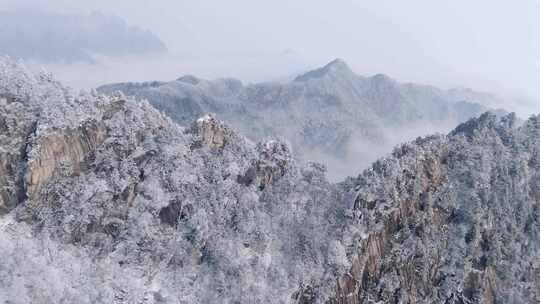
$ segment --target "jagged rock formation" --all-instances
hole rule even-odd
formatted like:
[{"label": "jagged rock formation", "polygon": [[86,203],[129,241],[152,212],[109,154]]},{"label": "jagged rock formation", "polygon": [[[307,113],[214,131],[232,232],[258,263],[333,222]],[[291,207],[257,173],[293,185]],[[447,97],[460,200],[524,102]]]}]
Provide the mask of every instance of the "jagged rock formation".
[{"label": "jagged rock formation", "polygon": [[228,134],[232,133],[232,131],[228,130],[226,126],[211,115],[207,115],[198,119],[197,120],[194,126],[194,133],[200,135],[202,143],[212,148],[223,148],[225,145],[227,140]]},{"label": "jagged rock formation", "polygon": [[188,124],[195,119],[209,112],[216,113],[218,117],[253,140],[270,136],[282,136],[290,141],[297,155],[302,155],[304,159],[331,162],[329,169],[333,178],[342,178],[349,174],[355,174],[366,167],[381,155],[390,152],[392,147],[399,142],[437,131],[448,131],[459,123],[484,112],[488,109],[475,102],[480,101],[487,103],[491,96],[468,90],[441,90],[433,87],[413,84],[403,84],[381,74],[370,77],[364,77],[354,74],[344,61],[338,59],[321,68],[305,73],[289,83],[265,83],[246,85],[235,79],[202,80],[190,75],[181,77],[171,82],[127,83],[102,86],[98,90],[104,93],[112,93],[116,91],[146,99],[180,124]]},{"label": "jagged rock formation", "polygon": [[0,189],[2,208],[0,219],[0,302],[20,303],[376,303],[537,303],[540,299],[540,222],[539,193],[540,117],[533,117],[517,128],[514,115],[498,118],[489,113],[458,126],[450,135],[428,136],[396,147],[391,155],[378,161],[360,175],[335,185],[326,181],[324,164],[297,162],[286,141],[271,139],[255,144],[209,114],[186,127],[180,126],[145,102],[119,96],[111,97],[90,93],[74,94],[47,75],[34,75],[12,61],[0,60]]},{"label": "jagged rock formation", "polygon": [[28,197],[33,197],[38,193],[41,187],[48,182],[48,180],[54,176],[56,170],[62,169],[67,176],[79,175],[83,169],[85,159],[105,140],[105,126],[91,121],[86,121],[74,131],[69,129],[58,132],[54,132],[38,138],[35,143],[36,149],[32,150],[33,154],[27,163],[25,183]]},{"label": "jagged rock formation", "polygon": [[350,255],[352,263],[349,272],[340,277],[337,283],[335,296],[329,303],[537,303],[540,299],[540,211],[538,199],[539,168],[537,164],[540,126],[540,117],[534,117],[517,129],[515,116],[511,115],[498,120],[494,115],[485,114],[460,126],[449,135],[426,137],[396,148],[392,156],[379,161],[358,178],[347,181],[345,187],[353,198],[352,221],[348,228],[357,242],[351,248]]}]

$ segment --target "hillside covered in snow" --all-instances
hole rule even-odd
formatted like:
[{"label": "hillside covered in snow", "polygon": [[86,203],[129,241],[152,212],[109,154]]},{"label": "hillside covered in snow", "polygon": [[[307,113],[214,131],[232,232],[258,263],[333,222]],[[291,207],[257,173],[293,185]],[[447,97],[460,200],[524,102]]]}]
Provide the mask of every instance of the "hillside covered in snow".
[{"label": "hillside covered in snow", "polygon": [[431,86],[408,83],[400,83],[383,74],[367,77],[356,75],[343,60],[337,59],[323,67],[298,76],[293,81],[284,83],[271,82],[245,85],[237,79],[221,79],[210,81],[191,76],[184,76],[170,82],[124,83],[108,85],[97,88],[99,92],[110,94],[120,91],[127,95],[148,100],[153,105],[181,125],[186,125],[198,117],[210,112],[252,140],[268,137],[280,137],[290,142],[297,155],[303,159],[327,163],[331,179],[337,180],[365,169],[368,165],[382,155],[388,154],[393,146],[403,141],[436,132],[447,132],[457,125],[488,110],[483,104],[493,104],[497,97],[464,89],[443,90]]},{"label": "hillside covered in snow", "polygon": [[[537,303],[540,299],[540,179],[540,117],[534,116],[519,126],[513,114],[502,117],[487,113],[463,123],[447,135],[427,136],[396,146],[389,155],[373,163],[367,170],[337,184],[327,181],[325,165],[298,161],[289,145],[276,137],[256,142],[244,137],[212,115],[203,115],[183,126],[156,110],[150,103],[126,97],[72,92],[46,73],[34,74],[18,63],[2,59],[0,63],[0,280],[0,303],[339,303]],[[412,118],[397,110],[394,118],[407,120]],[[320,75],[316,73],[297,80],[302,83]]]}]

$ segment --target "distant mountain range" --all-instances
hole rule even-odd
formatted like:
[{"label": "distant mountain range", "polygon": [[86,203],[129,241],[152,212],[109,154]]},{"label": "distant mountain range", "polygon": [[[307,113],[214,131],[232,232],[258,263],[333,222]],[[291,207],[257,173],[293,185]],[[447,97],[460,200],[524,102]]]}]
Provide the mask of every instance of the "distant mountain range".
[{"label": "distant mountain range", "polygon": [[[212,112],[251,139],[255,140],[266,137],[275,136],[286,138],[301,157],[329,163],[329,173],[332,178],[345,176],[357,172],[382,155],[390,152],[392,146],[402,141],[437,131],[446,132],[459,123],[489,110],[484,104],[497,104],[495,96],[466,89],[443,90],[432,86],[398,82],[385,75],[380,74],[370,77],[356,75],[342,59],[336,59],[323,67],[308,72],[287,83],[270,82],[244,85],[240,80],[225,78],[210,81],[187,75],[170,82],[122,83],[100,86],[97,91],[109,94],[118,91],[149,100],[151,104],[181,124],[186,125],[205,113]],[[353,165],[348,161],[352,156],[355,160]]]},{"label": "distant mountain range", "polygon": [[[146,102],[88,92],[75,93],[45,73],[35,74],[16,62],[0,59],[0,281],[0,303],[21,304],[79,303],[86,304],[224,304],[371,304],[378,303],[455,304],[540,303],[540,116],[534,116],[520,125],[513,114],[500,117],[487,113],[462,123],[447,135],[430,135],[396,146],[390,154],[373,163],[362,173],[337,183],[328,182],[323,164],[297,162],[288,144],[277,140],[265,140],[255,144],[208,114],[184,128]],[[284,102],[311,101],[315,106],[299,105],[311,115],[326,101],[354,103],[330,98],[300,98],[303,89],[312,90],[310,82],[324,83],[342,63],[303,76],[285,87],[298,95],[282,99],[279,92],[250,106],[263,109],[281,100],[285,110],[270,112],[276,116],[298,108]],[[385,111],[402,120],[380,122],[398,125],[417,120],[417,108],[408,105],[408,110]],[[407,88],[380,76],[363,80],[370,85],[381,79],[402,89]],[[299,112],[292,117],[275,117],[295,128],[292,118],[302,118]],[[337,105],[318,110],[330,117]],[[377,95],[394,94],[395,90],[373,90]],[[460,113],[448,102],[447,115]],[[216,95],[231,91],[205,87]],[[177,83],[198,82],[191,77]],[[337,114],[352,121],[344,110]],[[368,113],[377,117],[377,108]],[[258,86],[247,86],[246,92]]]},{"label": "distant mountain range", "polygon": [[137,55],[166,52],[166,46],[158,37],[149,31],[128,25],[120,18],[106,15],[96,12],[89,15],[74,15],[62,14],[33,10],[15,10],[11,11],[0,11],[0,55],[8,55],[13,58],[31,60],[48,63],[53,62],[71,63],[76,62],[92,62],[95,56],[114,56]]}]

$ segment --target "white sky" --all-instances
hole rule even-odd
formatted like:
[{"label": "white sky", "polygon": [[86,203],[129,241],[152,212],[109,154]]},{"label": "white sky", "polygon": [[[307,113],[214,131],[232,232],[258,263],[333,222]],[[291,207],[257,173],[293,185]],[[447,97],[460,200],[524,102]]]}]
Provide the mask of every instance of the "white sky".
[{"label": "white sky", "polygon": [[[129,23],[150,29],[164,40],[175,57],[191,64],[191,70],[210,77],[233,76],[255,79],[284,76],[295,72],[302,67],[321,65],[337,57],[343,58],[360,74],[385,73],[400,80],[428,83],[446,87],[462,85],[506,95],[529,97],[540,100],[540,1],[528,0],[505,1],[499,0],[410,0],[406,1],[312,0],[157,0],[153,1],[133,0],[0,0],[0,9],[19,7],[38,7],[53,11],[80,12],[86,13],[95,10],[120,16]],[[540,105],[531,104],[536,110],[540,112]]]}]

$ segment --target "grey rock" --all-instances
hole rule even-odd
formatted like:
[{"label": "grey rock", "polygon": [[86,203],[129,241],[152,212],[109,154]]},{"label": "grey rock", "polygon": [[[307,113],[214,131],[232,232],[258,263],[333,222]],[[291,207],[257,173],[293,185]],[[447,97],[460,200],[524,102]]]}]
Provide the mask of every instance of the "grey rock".
[{"label": "grey rock", "polygon": [[459,126],[447,136],[430,136],[397,147],[392,156],[380,160],[358,177],[343,184],[344,189],[349,192],[352,218],[347,230],[351,233],[348,254],[352,264],[350,270],[338,280],[335,295],[328,303],[537,303],[540,299],[540,248],[539,211],[537,199],[538,169],[536,162],[538,151],[538,117],[533,117],[520,127],[515,126],[516,119],[514,114],[501,118],[488,113]]}]

